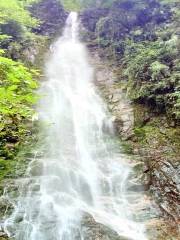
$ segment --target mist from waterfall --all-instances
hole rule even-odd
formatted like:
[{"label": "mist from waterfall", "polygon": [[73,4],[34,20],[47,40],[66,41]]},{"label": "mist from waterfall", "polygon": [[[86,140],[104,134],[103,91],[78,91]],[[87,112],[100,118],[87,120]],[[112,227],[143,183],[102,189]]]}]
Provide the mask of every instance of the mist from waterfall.
[{"label": "mist from waterfall", "polygon": [[[94,79],[93,70],[89,62],[87,50],[78,38],[79,25],[77,13],[73,12],[68,17],[63,35],[51,47],[50,57],[45,68],[46,78],[41,85],[40,91],[42,97],[38,106],[39,119],[44,124],[44,148],[42,147],[29,165],[25,179],[21,182],[20,195],[15,206],[14,211],[10,217],[5,223],[5,228],[9,235],[14,237],[17,240],[86,240],[83,235],[81,228],[83,216],[87,214],[91,215],[96,221],[109,227],[119,234],[133,240],[143,240],[147,239],[144,234],[144,228],[142,224],[133,220],[132,206],[128,199],[131,194],[127,192],[128,180],[132,170],[128,161],[120,151],[114,142],[113,131],[105,105],[96,90],[93,81]],[[104,129],[109,130],[104,133]]]}]

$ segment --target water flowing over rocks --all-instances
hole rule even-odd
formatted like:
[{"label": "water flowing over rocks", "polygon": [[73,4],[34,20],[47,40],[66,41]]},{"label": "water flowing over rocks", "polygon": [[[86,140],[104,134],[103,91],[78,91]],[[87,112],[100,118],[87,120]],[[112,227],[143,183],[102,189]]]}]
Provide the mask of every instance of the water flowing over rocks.
[{"label": "water flowing over rocks", "polygon": [[[125,237],[134,240],[146,240],[144,221],[138,214],[143,215],[144,207],[142,203],[144,198],[143,191],[127,190],[128,186],[135,185],[131,159],[120,151],[114,135],[110,135],[104,132],[104,126],[109,126],[109,130],[113,130],[111,116],[102,99],[97,93],[93,83],[94,77],[92,67],[89,63],[85,46],[79,41],[78,36],[79,25],[76,12],[72,12],[68,17],[63,35],[52,46],[51,55],[46,66],[47,81],[43,81],[40,92],[45,95],[38,105],[39,119],[47,124],[44,130],[46,136],[43,145],[38,152],[43,152],[41,159],[36,153],[26,171],[26,178],[20,180],[19,198],[10,198],[13,202],[14,209],[11,215],[4,223],[5,229],[8,234],[18,240],[48,240],[52,239],[81,240],[81,235],[85,234],[85,239],[121,239]],[[129,113],[128,118],[122,117],[123,125],[121,130],[128,134],[131,124]],[[111,100],[123,108],[128,101],[121,105],[122,99],[118,99],[122,94],[118,92]],[[94,217],[86,217],[80,231],[81,219],[81,214],[84,210]],[[88,232],[91,227],[91,233]]]},{"label": "water flowing over rocks", "polygon": [[108,108],[112,115],[112,120],[114,124],[115,132],[118,136],[120,135],[123,139],[127,139],[131,137],[133,133],[134,121],[134,111],[131,103],[129,99],[127,98],[126,93],[120,86],[117,82],[117,79],[113,71],[114,66],[111,69],[105,64],[101,60],[98,55],[98,53],[94,53],[92,59],[93,59],[93,63],[92,63],[95,67],[96,68],[95,77],[95,83],[99,88],[101,93],[105,99],[108,105]]},{"label": "water flowing over rocks", "polygon": [[123,237],[119,236],[116,232],[106,226],[95,221],[95,220],[91,215],[87,214],[85,214],[82,219],[81,225],[82,233],[83,236],[85,240],[130,240],[130,239]]}]

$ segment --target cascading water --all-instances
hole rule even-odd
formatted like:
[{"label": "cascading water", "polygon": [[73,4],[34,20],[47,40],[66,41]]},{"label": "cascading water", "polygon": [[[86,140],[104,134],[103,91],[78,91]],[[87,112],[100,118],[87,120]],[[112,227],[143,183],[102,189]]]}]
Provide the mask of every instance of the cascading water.
[{"label": "cascading water", "polygon": [[42,83],[41,92],[43,96],[39,105],[39,117],[46,127],[45,148],[42,153],[41,157],[37,155],[29,165],[27,173],[28,178],[23,180],[20,197],[19,197],[13,213],[10,218],[6,221],[5,226],[7,233],[17,240],[86,240],[81,230],[81,225],[84,214],[89,214],[98,222],[103,224],[114,230],[120,235],[135,240],[145,240],[143,225],[134,221],[131,212],[131,205],[127,198],[126,186],[128,182],[128,177],[131,171],[128,164],[114,144],[112,135],[108,137],[103,131],[104,127],[110,126],[103,102],[94,89],[93,80],[93,72],[91,67],[88,62],[88,58],[86,50],[82,43],[78,39],[78,30],[79,26],[76,12],[72,12],[68,17],[63,36],[51,47],[51,56],[47,63],[46,70],[47,80]]}]

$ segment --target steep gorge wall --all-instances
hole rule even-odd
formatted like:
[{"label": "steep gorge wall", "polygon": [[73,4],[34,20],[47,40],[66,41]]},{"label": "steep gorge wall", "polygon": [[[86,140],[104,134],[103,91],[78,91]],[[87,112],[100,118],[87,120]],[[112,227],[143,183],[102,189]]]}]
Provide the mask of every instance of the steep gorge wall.
[{"label": "steep gorge wall", "polygon": [[[144,172],[150,179],[147,190],[151,189],[163,213],[174,222],[178,222],[178,202],[179,198],[178,181],[179,155],[180,157],[179,142],[179,134],[178,119],[173,115],[172,117],[171,110],[175,104],[170,101],[170,118],[164,107],[164,95],[168,93],[175,93],[175,89],[178,88],[177,80],[168,82],[168,76],[174,74],[174,79],[177,79],[176,68],[178,71],[178,59],[175,53],[172,57],[167,54],[163,60],[163,64],[168,66],[168,70],[165,66],[161,66],[156,70],[157,76],[157,81],[161,83],[159,88],[150,90],[146,88],[149,84],[149,72],[137,68],[133,71],[141,72],[140,81],[133,75],[130,81],[126,73],[124,76],[124,70],[127,68],[129,59],[123,61],[124,57],[127,53],[127,39],[131,45],[133,40],[136,44],[143,43],[145,40],[150,46],[149,50],[150,52],[152,43],[153,52],[157,49],[153,45],[160,37],[163,38],[165,43],[169,40],[173,45],[174,51],[177,47],[176,36],[176,20],[173,20],[172,15],[173,14],[168,5],[162,7],[158,1],[150,1],[142,7],[142,0],[137,7],[133,1],[116,1],[116,4],[111,7],[86,9],[80,15],[83,23],[82,40],[86,42],[90,50],[98,54],[103,62],[113,69],[113,73],[116,77],[116,82],[115,87],[107,88],[106,94],[109,108],[116,117],[115,122],[118,134],[125,139],[125,145],[128,146],[128,151],[142,156],[146,165]],[[44,0],[31,8],[33,15],[40,19],[41,23],[39,27],[34,29],[34,32],[46,36],[51,40],[62,31],[67,14],[57,0]],[[129,111],[129,116],[133,114],[134,120],[134,127],[130,123],[130,128],[127,132],[124,125],[128,122],[122,119],[121,111],[124,111],[123,105],[121,109],[116,104],[121,101],[120,97],[122,90],[126,95],[127,91],[132,99],[133,112]],[[155,53],[152,63],[157,60],[159,64],[159,58]],[[138,45],[133,45],[132,50],[139,47]],[[153,87],[157,83],[156,81],[151,83]],[[131,56],[134,61],[136,56]],[[142,56],[142,62],[146,60]],[[160,97],[156,100],[156,94]],[[155,33],[158,28],[159,34]],[[107,78],[111,80],[112,75]],[[142,85],[144,88],[142,95]],[[145,52],[146,56],[149,52]],[[171,97],[176,99],[176,96]],[[36,52],[35,55],[40,54]],[[144,77],[147,77],[146,81]],[[140,95],[136,95],[140,92]]]},{"label": "steep gorge wall", "polygon": [[178,2],[173,5],[163,4],[159,1],[116,1],[111,7],[105,8],[93,8],[87,9],[81,13],[81,17],[83,25],[82,38],[87,44],[91,52],[96,52],[108,67],[113,70],[113,73],[116,77],[116,86],[114,90],[110,89],[109,93],[117,90],[126,92],[131,100],[134,111],[134,123],[133,130],[128,136],[122,132],[122,127],[123,123],[122,118],[116,109],[111,107],[113,99],[106,99],[112,112],[116,117],[116,126],[118,126],[120,136],[126,138],[126,143],[133,153],[141,155],[146,166],[143,172],[150,177],[148,189],[151,191],[163,214],[170,219],[176,224],[179,220],[178,201],[179,203],[179,183],[178,178],[180,157],[180,149],[179,144],[180,140],[179,117],[179,61],[177,15],[179,8]]}]

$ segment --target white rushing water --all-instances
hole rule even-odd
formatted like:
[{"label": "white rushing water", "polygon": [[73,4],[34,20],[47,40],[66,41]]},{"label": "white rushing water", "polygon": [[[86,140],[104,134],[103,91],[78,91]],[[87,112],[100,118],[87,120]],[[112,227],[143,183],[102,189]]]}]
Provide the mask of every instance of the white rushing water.
[{"label": "white rushing water", "polygon": [[41,154],[39,152],[30,164],[27,171],[27,178],[21,180],[22,184],[20,197],[19,197],[13,213],[10,218],[6,221],[5,226],[6,231],[17,240],[86,240],[81,231],[81,224],[83,215],[88,213],[98,222],[103,224],[116,231],[120,236],[124,236],[128,239],[137,240],[145,240],[143,225],[133,220],[131,210],[132,206],[127,199],[128,194],[126,190],[129,175],[131,170],[126,160],[116,147],[112,135],[108,137],[107,134],[103,133],[103,129],[112,126],[108,119],[106,109],[102,100],[96,92],[93,82],[93,70],[89,64],[87,52],[85,47],[78,39],[78,31],[79,27],[77,13],[71,12],[67,20],[63,36],[58,39],[51,47],[51,55],[46,66],[46,72],[47,80],[43,81],[42,86],[40,91],[43,95],[38,108],[40,120],[44,123],[45,133],[45,146]]}]

